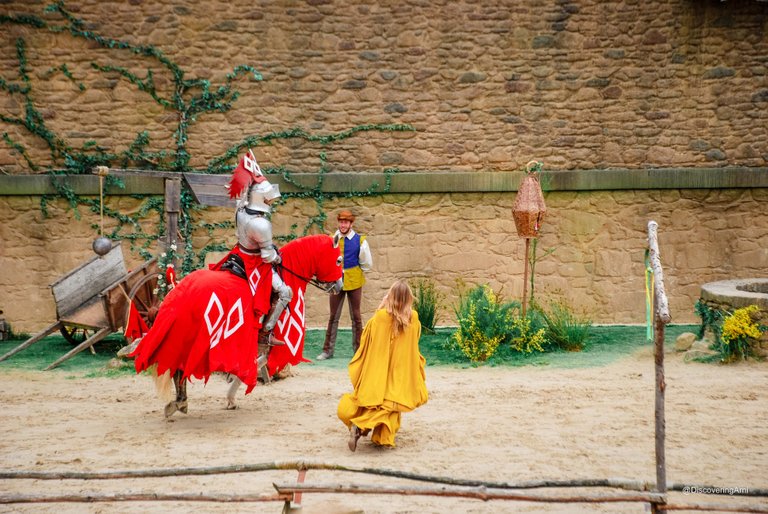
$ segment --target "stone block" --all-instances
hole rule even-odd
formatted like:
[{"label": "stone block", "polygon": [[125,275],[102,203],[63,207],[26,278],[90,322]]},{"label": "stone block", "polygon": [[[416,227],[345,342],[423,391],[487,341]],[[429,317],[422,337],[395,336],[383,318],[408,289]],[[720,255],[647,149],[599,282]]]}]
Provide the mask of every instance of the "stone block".
[{"label": "stone block", "polygon": [[696,334],[689,332],[684,332],[676,338],[674,347],[675,351],[681,352],[686,351],[690,349],[694,343],[696,339]]}]

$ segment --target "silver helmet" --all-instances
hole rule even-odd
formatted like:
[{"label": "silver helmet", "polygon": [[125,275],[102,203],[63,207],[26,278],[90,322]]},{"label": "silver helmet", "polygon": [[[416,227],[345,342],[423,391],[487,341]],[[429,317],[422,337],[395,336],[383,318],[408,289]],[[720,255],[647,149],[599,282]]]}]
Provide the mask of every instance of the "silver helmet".
[{"label": "silver helmet", "polygon": [[253,183],[249,186],[240,206],[249,211],[254,211],[262,213],[270,213],[271,211],[269,204],[281,196],[278,185],[272,185],[268,180],[264,180],[258,183]]},{"label": "silver helmet", "polygon": [[235,169],[231,180],[227,187],[231,199],[237,198],[237,211],[244,210],[254,214],[271,212],[270,203],[281,196],[277,185],[273,185],[267,180],[255,158],[251,149],[244,155]]}]

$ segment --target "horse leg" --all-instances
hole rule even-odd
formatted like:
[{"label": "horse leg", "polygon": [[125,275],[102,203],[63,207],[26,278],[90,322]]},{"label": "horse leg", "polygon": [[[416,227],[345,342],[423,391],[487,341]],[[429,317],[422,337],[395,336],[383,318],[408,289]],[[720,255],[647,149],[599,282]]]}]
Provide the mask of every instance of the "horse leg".
[{"label": "horse leg", "polygon": [[236,404],[235,399],[237,392],[242,383],[240,379],[234,376],[232,376],[233,379],[227,393],[227,403],[226,410],[234,410],[238,408]]},{"label": "horse leg", "polygon": [[187,385],[188,381],[186,378],[182,378],[182,372],[177,370],[177,374],[179,377],[179,386],[177,396],[177,406],[180,412],[184,414],[188,414],[187,389]]},{"label": "horse leg", "polygon": [[186,380],[183,376],[183,370],[177,370],[173,376],[173,381],[176,394],[176,400],[170,402],[165,406],[164,411],[165,417],[169,418],[178,410],[186,414],[187,412],[187,407]]}]

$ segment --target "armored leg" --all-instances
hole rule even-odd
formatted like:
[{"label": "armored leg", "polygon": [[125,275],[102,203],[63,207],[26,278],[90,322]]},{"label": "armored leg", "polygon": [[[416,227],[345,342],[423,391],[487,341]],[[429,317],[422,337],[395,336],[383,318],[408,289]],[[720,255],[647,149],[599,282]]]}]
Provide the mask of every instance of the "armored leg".
[{"label": "armored leg", "polygon": [[273,298],[275,295],[277,300],[273,301],[266,319],[261,329],[266,332],[271,332],[285,309],[289,304],[293,295],[293,291],[284,282],[277,272],[273,270],[272,275],[272,284]]}]

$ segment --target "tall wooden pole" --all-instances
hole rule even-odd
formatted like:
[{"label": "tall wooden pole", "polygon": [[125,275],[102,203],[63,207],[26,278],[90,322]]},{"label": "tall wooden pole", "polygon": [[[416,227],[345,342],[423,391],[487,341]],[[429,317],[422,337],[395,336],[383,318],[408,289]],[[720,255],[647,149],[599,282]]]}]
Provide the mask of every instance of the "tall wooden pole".
[{"label": "tall wooden pole", "polygon": [[[665,446],[665,387],[666,389],[664,366],[664,338],[665,324],[656,313],[654,319],[655,344],[654,353],[656,386],[655,395],[655,443],[656,465],[656,492],[664,494],[667,492]],[[656,514],[663,514],[667,511],[659,506],[654,504]]]},{"label": "tall wooden pole", "polygon": [[[671,321],[666,293],[664,288],[663,273],[660,261],[657,234],[657,225],[656,221],[649,221],[648,226],[649,260],[653,275],[653,282],[654,294],[651,300],[652,304],[654,331],[655,388],[655,442],[656,464],[656,492],[666,494],[667,490],[665,449],[665,391],[666,387],[664,367],[664,338],[665,326]],[[652,508],[653,514],[663,514],[667,512],[663,505],[653,503]]]},{"label": "tall wooden pole", "polygon": [[522,316],[524,319],[526,315],[527,299],[527,290],[529,270],[529,256],[530,238],[526,237],[525,240],[524,270],[523,298],[522,299]]}]

